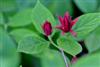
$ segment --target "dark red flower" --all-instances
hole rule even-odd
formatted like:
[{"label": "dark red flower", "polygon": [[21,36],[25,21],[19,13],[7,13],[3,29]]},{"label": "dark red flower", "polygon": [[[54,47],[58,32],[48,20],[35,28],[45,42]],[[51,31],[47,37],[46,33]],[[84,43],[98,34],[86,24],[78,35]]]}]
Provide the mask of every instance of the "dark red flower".
[{"label": "dark red flower", "polygon": [[52,31],[52,27],[50,22],[46,21],[45,22],[42,26],[44,32],[46,36],[47,36],[51,35]]},{"label": "dark red flower", "polygon": [[74,20],[71,19],[71,17],[67,11],[64,16],[64,17],[63,19],[60,15],[59,18],[59,20],[61,25],[55,27],[57,28],[61,30],[62,30],[62,32],[63,34],[68,32],[72,32],[70,33],[74,36],[76,36],[76,32],[73,31],[72,28],[76,23],[78,20],[78,18],[77,18]]}]

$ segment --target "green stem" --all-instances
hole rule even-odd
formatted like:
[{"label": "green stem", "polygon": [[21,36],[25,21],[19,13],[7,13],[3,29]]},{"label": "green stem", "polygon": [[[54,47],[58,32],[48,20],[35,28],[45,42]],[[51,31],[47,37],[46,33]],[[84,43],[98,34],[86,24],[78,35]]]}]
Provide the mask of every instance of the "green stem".
[{"label": "green stem", "polygon": [[48,36],[48,38],[52,45],[56,47],[58,49],[60,50],[58,51],[60,51],[63,58],[66,65],[66,67],[69,67],[67,62],[66,57],[64,53],[63,49],[60,48],[53,42],[50,36]]},{"label": "green stem", "polygon": [[48,36],[48,38],[51,44],[57,48],[58,49],[60,49],[52,40],[50,36]]}]

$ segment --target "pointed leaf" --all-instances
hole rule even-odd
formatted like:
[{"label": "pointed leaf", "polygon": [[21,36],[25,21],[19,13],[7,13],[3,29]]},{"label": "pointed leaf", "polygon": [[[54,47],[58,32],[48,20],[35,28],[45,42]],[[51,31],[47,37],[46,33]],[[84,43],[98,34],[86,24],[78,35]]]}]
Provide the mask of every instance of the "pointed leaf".
[{"label": "pointed leaf", "polygon": [[39,2],[39,0],[37,2],[37,3],[34,8],[32,13],[33,17],[32,15],[33,21],[33,23],[38,31],[41,33],[43,33],[43,31],[41,27],[43,23],[47,20],[50,22],[52,22],[50,23],[54,26],[56,22],[55,21],[53,16],[50,11]]},{"label": "pointed leaf", "polygon": [[49,43],[45,40],[39,37],[39,36],[33,35],[35,36],[28,36],[23,39],[20,41],[19,40],[18,49],[19,52],[23,52],[28,54],[32,54],[32,55],[41,53],[41,52],[45,51],[45,50],[49,45]]},{"label": "pointed leaf", "polygon": [[15,29],[10,32],[10,35],[14,37],[13,38],[17,41],[15,42],[18,42],[24,38],[25,37],[30,35],[34,35],[34,32],[28,29],[21,28],[19,29]]},{"label": "pointed leaf", "polygon": [[58,47],[59,46],[61,48],[67,53],[73,56],[74,56],[81,52],[82,50],[82,48],[78,42],[76,41],[75,40],[72,36],[63,36],[61,37],[57,40]]},{"label": "pointed leaf", "polygon": [[10,18],[9,25],[9,26],[14,27],[24,26],[28,25],[32,23],[32,18],[31,17],[32,13],[32,9],[27,9],[22,11],[21,11],[17,13],[17,14]]},{"label": "pointed leaf", "polygon": [[73,28],[73,29],[77,34],[77,39],[79,40],[83,40],[81,39],[87,38],[85,37],[91,33],[89,32],[91,32],[95,29],[100,25],[100,13],[88,13],[90,14],[86,14],[79,17],[78,21]]}]

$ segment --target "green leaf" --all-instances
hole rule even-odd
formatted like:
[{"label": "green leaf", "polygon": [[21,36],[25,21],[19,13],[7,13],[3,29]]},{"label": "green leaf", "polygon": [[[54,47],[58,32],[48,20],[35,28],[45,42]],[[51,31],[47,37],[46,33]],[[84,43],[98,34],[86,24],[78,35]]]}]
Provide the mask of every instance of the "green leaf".
[{"label": "green leaf", "polygon": [[3,15],[0,11],[0,25],[3,25],[4,24],[4,20]]},{"label": "green leaf", "polygon": [[100,25],[100,13],[88,13],[90,14],[86,14],[79,17],[78,21],[74,27],[73,26],[73,30],[77,33],[77,39],[79,40],[83,40],[81,39],[87,38],[85,37],[91,33],[89,32],[91,32]]},{"label": "green leaf", "polygon": [[0,28],[0,65],[2,65],[2,67],[18,67],[20,63],[20,55],[16,50],[16,45],[14,41],[12,39],[4,30]]},{"label": "green leaf", "polygon": [[76,63],[71,66],[74,67],[100,67],[100,52],[98,53],[97,53],[90,55],[85,56],[79,59]]},{"label": "green leaf", "polygon": [[36,35],[32,36],[28,36],[23,39],[20,41],[19,40],[18,49],[19,52],[23,52],[28,54],[32,54],[32,55],[41,53],[41,52],[45,51],[45,49],[49,46],[49,42],[48,42],[45,40]]},{"label": "green leaf", "polygon": [[24,26],[28,25],[32,23],[32,9],[28,9],[21,11],[17,13],[17,14],[10,18],[9,25],[9,26],[14,27]]},{"label": "green leaf", "polygon": [[[65,64],[62,56],[60,52],[56,50],[53,50],[49,48],[48,47],[45,51],[37,56],[38,55],[33,56],[28,54],[25,54],[23,55],[24,61],[23,60],[24,64],[23,66],[36,67],[65,67]],[[66,57],[67,62],[70,66],[70,62],[68,57]]]},{"label": "green leaf", "polygon": [[76,41],[75,40],[72,36],[63,36],[61,37],[57,40],[58,47],[59,46],[61,48],[67,53],[73,56],[74,56],[81,52],[82,50],[82,48],[78,42]]},{"label": "green leaf", "polygon": [[95,51],[99,49],[100,49],[100,27],[99,27],[94,30],[96,31],[92,31],[94,32],[86,38],[85,43],[85,44],[87,48],[90,53]]},{"label": "green leaf", "polygon": [[87,12],[95,12],[97,9],[98,4],[98,0],[74,0],[74,1],[78,7],[81,11],[89,13]]},{"label": "green leaf", "polygon": [[[53,50],[47,50],[47,52],[46,50],[44,54],[42,54],[42,55],[40,59],[41,59],[41,67],[66,67],[62,56],[60,52]],[[67,62],[69,62],[69,60],[66,56],[67,60],[66,58]]]},{"label": "green leaf", "polygon": [[52,22],[50,23],[54,26],[56,24],[55,20],[53,16],[48,9],[43,6],[39,1],[40,0],[38,0],[36,5],[33,10],[32,14],[33,16],[32,15],[33,21],[33,23],[37,30],[41,33],[43,33],[42,27],[43,23],[47,20],[50,22]]},{"label": "green leaf", "polygon": [[10,35],[14,37],[13,38],[17,41],[15,42],[18,42],[24,38],[25,37],[30,35],[34,35],[34,32],[28,29],[21,28],[19,29],[15,29],[10,32]]},{"label": "green leaf", "polygon": [[15,10],[17,6],[16,1],[17,0],[0,0],[0,11],[5,11],[3,12],[11,11]]}]

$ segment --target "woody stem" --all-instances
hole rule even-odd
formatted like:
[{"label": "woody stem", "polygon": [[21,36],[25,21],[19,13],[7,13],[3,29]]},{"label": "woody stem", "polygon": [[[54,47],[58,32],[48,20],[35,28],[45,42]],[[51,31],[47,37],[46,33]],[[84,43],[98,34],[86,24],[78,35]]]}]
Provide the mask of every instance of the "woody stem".
[{"label": "woody stem", "polygon": [[54,46],[60,51],[65,63],[66,67],[69,67],[67,62],[66,57],[64,53],[63,49],[62,49],[55,44],[52,40],[50,36],[48,36],[48,38],[51,44]]}]

